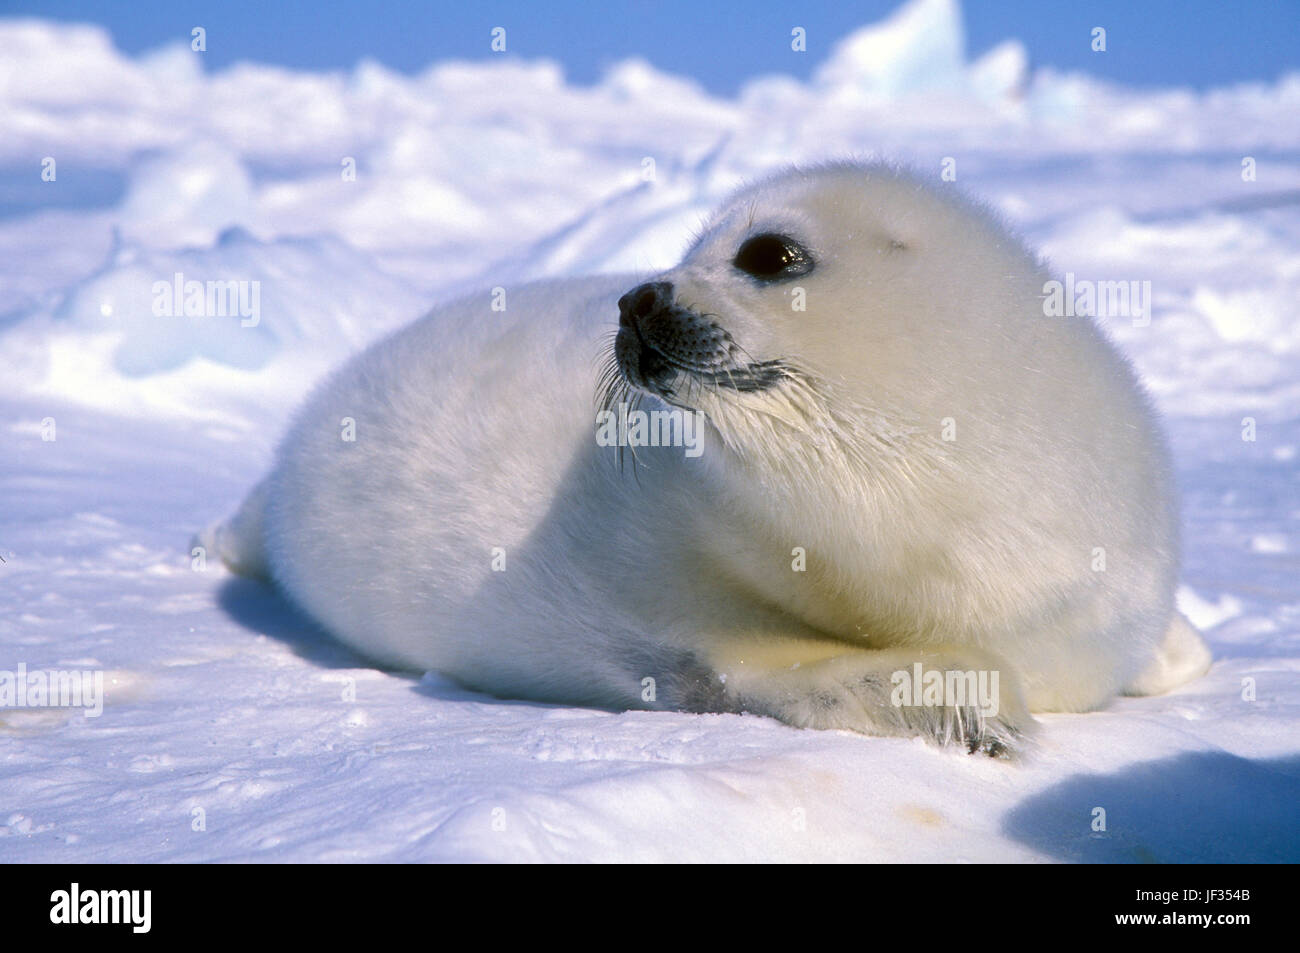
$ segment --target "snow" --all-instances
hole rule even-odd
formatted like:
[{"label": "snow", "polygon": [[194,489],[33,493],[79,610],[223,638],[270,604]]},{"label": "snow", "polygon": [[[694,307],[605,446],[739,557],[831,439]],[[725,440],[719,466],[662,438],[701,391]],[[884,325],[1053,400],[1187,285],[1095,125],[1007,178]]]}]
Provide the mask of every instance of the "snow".
[{"label": "snow", "polygon": [[[841,39],[810,82],[762,77],[729,101],[640,61],[616,64],[596,86],[572,85],[550,61],[441,62],[410,78],[369,61],[346,73],[319,74],[248,64],[209,74],[186,45],[128,58],[101,29],[32,20],[0,22],[0,504],[0,669],[98,669],[106,674],[103,716],[56,708],[0,709],[0,861],[421,860],[1295,861],[1300,858],[1300,509],[1296,449],[1300,444],[1300,75],[1206,92],[1127,89],[1096,77],[1029,70],[1030,54],[1013,39],[969,63],[955,0],[913,0],[884,22]],[[703,215],[735,185],[789,162],[880,153],[938,174],[954,158],[958,185],[996,208],[1064,274],[1153,283],[1151,323],[1108,318],[1106,328],[1140,370],[1166,417],[1184,499],[1186,557],[1179,605],[1206,634],[1217,659],[1210,675],[1166,697],[1119,700],[1102,713],[1042,716],[1038,749],[1016,765],[941,751],[919,742],[800,731],[757,717],[595,711],[484,698],[430,673],[421,680],[377,671],[331,642],[269,590],[190,561],[189,534],[230,510],[265,469],[288,415],[312,381],[365,343],[459,293],[551,275],[654,270],[674,262]],[[258,281],[260,319],[155,315],[155,282]],[[56,181],[41,181],[44,158],[57,161]]]}]

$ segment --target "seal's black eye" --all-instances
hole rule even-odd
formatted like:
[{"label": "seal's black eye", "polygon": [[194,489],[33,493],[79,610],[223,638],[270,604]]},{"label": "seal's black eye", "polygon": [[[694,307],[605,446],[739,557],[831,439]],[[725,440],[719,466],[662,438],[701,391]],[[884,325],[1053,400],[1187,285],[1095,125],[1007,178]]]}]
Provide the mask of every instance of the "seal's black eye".
[{"label": "seal's black eye", "polygon": [[750,238],[741,245],[733,261],[735,267],[756,278],[766,281],[784,280],[805,275],[813,270],[814,262],[809,254],[800,244],[790,237],[773,233],[765,233]]}]

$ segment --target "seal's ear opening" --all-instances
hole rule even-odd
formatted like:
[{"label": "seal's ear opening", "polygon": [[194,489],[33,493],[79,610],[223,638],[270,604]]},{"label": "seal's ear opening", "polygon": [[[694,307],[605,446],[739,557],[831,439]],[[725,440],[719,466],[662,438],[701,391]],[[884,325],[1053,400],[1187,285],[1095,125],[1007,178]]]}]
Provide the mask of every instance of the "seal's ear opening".
[{"label": "seal's ear opening", "polygon": [[813,270],[814,262],[811,256],[799,242],[789,236],[775,233],[763,233],[747,239],[740,247],[733,261],[734,267],[759,280],[767,282],[788,280],[808,274]]}]

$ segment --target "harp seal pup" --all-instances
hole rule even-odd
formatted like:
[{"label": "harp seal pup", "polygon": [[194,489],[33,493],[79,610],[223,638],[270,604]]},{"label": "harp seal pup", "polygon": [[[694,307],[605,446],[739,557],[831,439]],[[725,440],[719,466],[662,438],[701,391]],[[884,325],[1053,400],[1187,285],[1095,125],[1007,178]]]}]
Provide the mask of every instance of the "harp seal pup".
[{"label": "harp seal pup", "polygon": [[[387,667],[441,671],[469,687],[499,696],[610,707],[758,713],[798,726],[926,738],[1002,756],[1022,748],[1034,723],[1029,712],[1093,710],[1118,694],[1162,693],[1206,671],[1211,656],[1174,604],[1179,542],[1175,492],[1158,420],[1129,366],[1088,318],[1044,316],[1045,268],[986,211],[884,164],[840,164],[790,171],[740,191],[714,215],[677,266],[648,280],[615,276],[512,287],[504,314],[484,294],[437,310],[359,355],[319,387],[298,414],[269,474],[230,521],[200,536],[236,572],[268,578],[343,642]],[[639,446],[630,427],[604,447],[597,409],[699,423],[698,446]],[[988,678],[992,698],[957,697],[973,677]]]}]

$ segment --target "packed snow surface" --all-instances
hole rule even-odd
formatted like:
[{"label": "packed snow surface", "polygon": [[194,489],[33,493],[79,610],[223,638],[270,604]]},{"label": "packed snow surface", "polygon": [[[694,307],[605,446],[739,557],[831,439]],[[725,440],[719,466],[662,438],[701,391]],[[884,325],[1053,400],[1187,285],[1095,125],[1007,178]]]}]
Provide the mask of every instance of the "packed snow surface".
[{"label": "packed snow surface", "polygon": [[[348,73],[309,73],[247,63],[209,74],[186,44],[131,59],[95,27],[0,19],[0,604],[0,670],[99,670],[106,681],[102,715],[39,706],[0,708],[0,861],[687,860],[998,861],[1298,861],[1300,850],[1300,74],[1210,92],[1131,90],[1092,76],[1029,71],[1030,53],[1012,38],[970,63],[953,0],[914,0],[885,21],[840,38],[810,82],[767,76],[727,101],[638,60],[619,63],[594,87],[571,85],[552,61],[440,62],[411,77],[365,61]],[[1042,716],[1037,750],[1017,764],[945,752],[915,741],[797,730],[754,716],[599,711],[490,699],[439,678],[385,674],[335,645],[270,590],[190,560],[190,533],[229,512],[264,471],[293,407],[320,374],[379,336],[454,296],[538,277],[620,271],[649,275],[675,261],[702,217],[734,187],[788,163],[873,154],[907,163],[989,203],[1064,275],[1152,283],[1151,321],[1104,320],[1164,411],[1184,496],[1185,565],[1179,606],[1204,631],[1217,659],[1208,676],[1168,696],[1119,700],[1101,713]],[[257,314],[158,315],[156,286],[183,280],[258,283]]]}]

